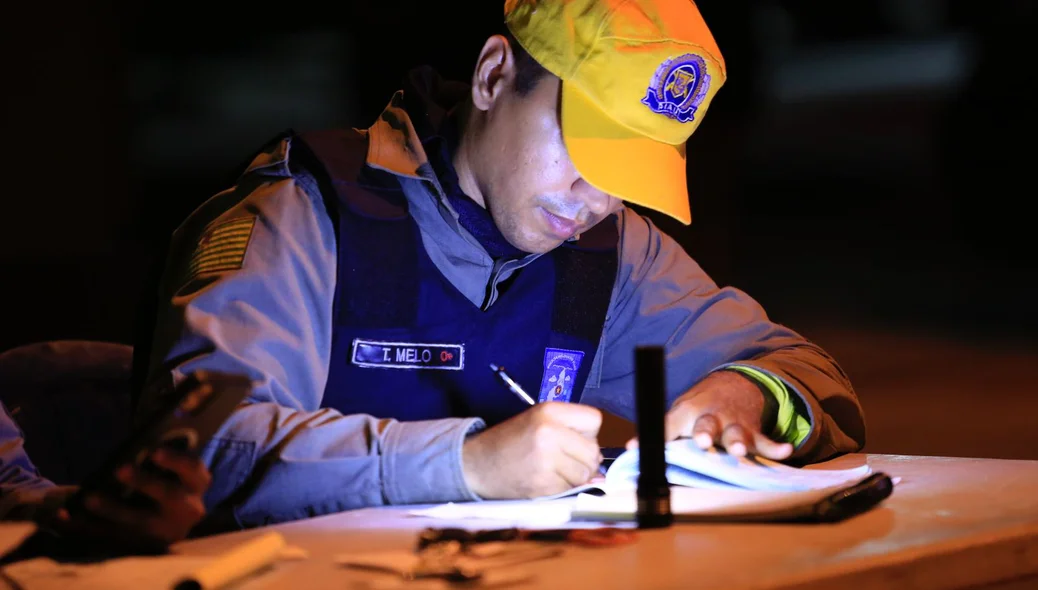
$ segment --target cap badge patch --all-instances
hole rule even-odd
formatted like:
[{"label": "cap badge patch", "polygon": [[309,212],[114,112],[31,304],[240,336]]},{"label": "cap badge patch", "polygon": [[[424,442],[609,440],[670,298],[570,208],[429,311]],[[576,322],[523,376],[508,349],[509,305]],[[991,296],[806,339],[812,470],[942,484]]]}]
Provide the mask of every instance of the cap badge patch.
[{"label": "cap badge patch", "polygon": [[696,111],[708,92],[710,81],[705,62],[702,57],[692,54],[685,54],[665,60],[655,71],[645,97],[640,101],[653,111],[684,123],[692,121]]}]

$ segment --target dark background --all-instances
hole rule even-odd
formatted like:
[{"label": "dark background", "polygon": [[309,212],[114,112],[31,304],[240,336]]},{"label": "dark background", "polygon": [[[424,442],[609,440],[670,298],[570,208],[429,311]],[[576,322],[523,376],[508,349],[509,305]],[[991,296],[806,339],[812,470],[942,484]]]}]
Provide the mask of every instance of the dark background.
[{"label": "dark background", "polygon": [[[828,348],[851,374],[867,411],[870,452],[1037,458],[1038,313],[1030,200],[1032,196],[1036,10],[1031,0],[900,0],[844,2],[704,0],[698,3],[727,60],[729,79],[688,148],[694,222],[689,228],[655,216],[719,282],[743,288],[762,302],[772,315]],[[0,242],[2,324],[0,350],[43,339],[76,338],[130,342],[142,278],[172,229],[194,206],[226,185],[236,166],[265,140],[282,130],[370,124],[409,67],[429,62],[451,77],[466,78],[483,40],[500,27],[501,0],[466,2],[377,1],[248,3],[184,1],[149,5],[100,0],[88,3],[24,3],[3,25],[4,164]]]}]

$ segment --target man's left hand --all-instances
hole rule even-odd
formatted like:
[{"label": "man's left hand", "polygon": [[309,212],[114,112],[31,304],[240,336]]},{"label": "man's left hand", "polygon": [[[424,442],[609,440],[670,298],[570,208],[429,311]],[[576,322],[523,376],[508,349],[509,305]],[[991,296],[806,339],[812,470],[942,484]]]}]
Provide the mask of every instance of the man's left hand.
[{"label": "man's left hand", "polygon": [[[732,371],[717,371],[709,375],[676,400],[666,416],[665,431],[666,442],[680,438],[693,438],[699,447],[705,449],[718,445],[734,456],[754,454],[775,460],[784,460],[792,454],[794,448],[788,443],[780,443],[771,439],[762,432],[762,420],[765,404],[764,395],[759,387],[747,377]],[[627,447],[635,446],[636,442],[632,440]]]}]

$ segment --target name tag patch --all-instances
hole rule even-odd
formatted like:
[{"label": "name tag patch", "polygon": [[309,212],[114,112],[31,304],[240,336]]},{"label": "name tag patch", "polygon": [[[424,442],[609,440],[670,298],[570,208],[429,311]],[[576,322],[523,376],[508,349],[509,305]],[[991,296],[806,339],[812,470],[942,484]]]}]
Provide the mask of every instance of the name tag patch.
[{"label": "name tag patch", "polygon": [[356,366],[374,368],[417,369],[460,370],[464,369],[464,344],[445,344],[390,342],[359,339],[354,339],[351,362]]}]

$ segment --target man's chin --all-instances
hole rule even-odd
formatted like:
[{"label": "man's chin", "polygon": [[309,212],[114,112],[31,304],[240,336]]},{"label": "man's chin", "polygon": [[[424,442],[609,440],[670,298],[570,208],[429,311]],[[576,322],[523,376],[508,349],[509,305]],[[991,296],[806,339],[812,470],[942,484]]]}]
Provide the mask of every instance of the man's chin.
[{"label": "man's chin", "polygon": [[540,236],[533,239],[522,240],[522,243],[517,243],[511,239],[507,240],[518,249],[531,254],[545,254],[555,249],[561,245],[562,241],[556,239]]}]

